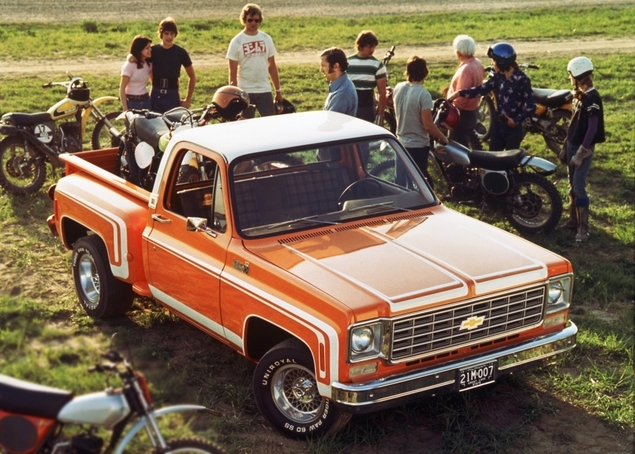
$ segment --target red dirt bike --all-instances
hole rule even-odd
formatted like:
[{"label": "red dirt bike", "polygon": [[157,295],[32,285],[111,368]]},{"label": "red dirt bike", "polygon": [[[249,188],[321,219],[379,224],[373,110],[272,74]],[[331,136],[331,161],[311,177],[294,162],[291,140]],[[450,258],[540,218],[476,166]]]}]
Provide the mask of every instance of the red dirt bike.
[{"label": "red dirt bike", "polygon": [[[523,126],[525,133],[541,134],[548,148],[558,155],[565,142],[572,113],[573,91],[566,89],[532,88],[536,101],[536,112],[524,121]],[[477,141],[471,140],[472,148],[483,149],[479,146],[478,141],[484,142],[489,140],[491,133],[491,119],[496,111],[496,101],[494,93],[490,93],[482,97],[479,107],[479,123],[475,129]],[[540,69],[538,65],[525,63],[518,66],[522,69]],[[488,65],[485,69],[489,78],[493,74],[494,68]]]},{"label": "red dirt bike", "polygon": [[[152,397],[146,381],[141,373],[132,369],[131,365],[117,352],[112,350],[102,356],[109,362],[97,364],[88,370],[119,376],[123,384],[122,388],[116,389],[109,387],[104,391],[78,396],[69,391],[47,387],[6,376],[0,374],[0,452],[11,454],[76,454],[123,453],[139,432],[146,434],[148,452],[165,454],[190,452],[214,454],[225,454],[223,450],[212,442],[197,438],[180,438],[167,441],[161,433],[157,419],[167,414],[186,412],[204,412],[218,417],[220,413],[198,405],[179,405],[155,409],[152,405]],[[97,429],[108,429],[111,433],[108,446],[103,450],[104,441],[98,434]],[[64,435],[64,428],[69,425],[74,428]],[[133,425],[124,436],[124,430],[129,424]]]}]

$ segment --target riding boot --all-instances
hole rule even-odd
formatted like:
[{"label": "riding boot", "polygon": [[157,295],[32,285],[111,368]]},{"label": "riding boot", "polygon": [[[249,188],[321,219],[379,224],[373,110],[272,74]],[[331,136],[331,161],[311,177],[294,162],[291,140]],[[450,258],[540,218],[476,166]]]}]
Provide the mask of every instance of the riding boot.
[{"label": "riding boot", "polygon": [[577,234],[575,238],[576,242],[587,242],[590,236],[588,220],[588,207],[577,207],[579,224]]},{"label": "riding boot", "polygon": [[575,205],[575,196],[570,195],[570,217],[568,221],[561,226],[560,225],[560,229],[574,230],[578,230],[579,223],[578,222],[578,217],[577,208]]}]

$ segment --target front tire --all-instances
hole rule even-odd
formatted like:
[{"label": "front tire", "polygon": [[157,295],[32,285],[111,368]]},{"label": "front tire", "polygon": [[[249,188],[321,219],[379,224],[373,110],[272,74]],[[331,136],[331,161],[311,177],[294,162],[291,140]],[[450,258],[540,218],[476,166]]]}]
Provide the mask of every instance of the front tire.
[{"label": "front tire", "polygon": [[255,370],[253,384],[255,399],[259,411],[277,431],[290,438],[304,438],[324,436],[335,432],[348,422],[352,415],[340,411],[332,402],[319,394],[315,376],[312,356],[305,346],[296,339],[289,339],[272,348],[260,360]]},{"label": "front tire", "polygon": [[73,275],[76,291],[82,306],[89,316],[96,318],[104,318],[124,314],[131,308],[134,297],[131,285],[115,278],[110,268],[106,247],[100,237],[96,235],[91,235],[79,239],[73,247],[72,262]]},{"label": "front tire", "polygon": [[491,93],[482,97],[478,109],[478,120],[483,127],[476,131],[478,139],[482,142],[488,141],[491,135],[492,123],[492,119],[495,113],[495,106]]},{"label": "front tire", "polygon": [[95,128],[92,133],[91,145],[93,150],[118,147],[120,142],[117,138],[113,137],[107,124],[105,118],[120,132],[125,131],[125,123],[123,119],[117,120],[121,112],[111,112],[97,122]]},{"label": "front tire", "polygon": [[42,187],[46,178],[46,162],[44,157],[26,149],[24,141],[18,137],[6,137],[0,144],[0,184],[6,191],[15,195],[23,195],[36,192]]},{"label": "front tire", "polygon": [[215,444],[211,442],[197,438],[183,438],[171,440],[166,442],[167,450],[164,450],[157,448],[151,452],[154,454],[160,453],[165,454],[181,453],[218,454],[226,454],[226,452]]},{"label": "front tire", "polygon": [[556,187],[549,181],[541,175],[525,173],[516,176],[516,186],[510,192],[508,196],[508,208],[506,216],[511,225],[521,233],[533,234],[541,231],[545,233],[549,232],[555,228],[559,222],[562,214],[562,200]]}]

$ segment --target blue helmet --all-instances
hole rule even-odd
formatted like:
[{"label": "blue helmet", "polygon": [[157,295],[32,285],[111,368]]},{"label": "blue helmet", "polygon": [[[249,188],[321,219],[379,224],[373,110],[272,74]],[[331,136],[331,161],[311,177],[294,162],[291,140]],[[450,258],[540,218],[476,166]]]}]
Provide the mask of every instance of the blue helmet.
[{"label": "blue helmet", "polygon": [[499,42],[488,48],[487,56],[494,60],[501,71],[505,71],[515,63],[516,59],[516,53],[513,46],[505,42]]}]

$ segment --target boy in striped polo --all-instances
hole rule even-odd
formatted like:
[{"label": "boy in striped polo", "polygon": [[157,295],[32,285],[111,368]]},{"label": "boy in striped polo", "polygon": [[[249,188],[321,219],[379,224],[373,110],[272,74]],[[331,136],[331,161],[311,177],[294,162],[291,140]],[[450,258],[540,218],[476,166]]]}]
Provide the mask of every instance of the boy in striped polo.
[{"label": "boy in striped polo", "polygon": [[[358,97],[358,107],[356,117],[381,125],[383,124],[383,115],[386,105],[386,95],[387,73],[386,69],[383,63],[372,55],[378,43],[378,39],[372,31],[368,30],[361,31],[356,40],[357,53],[348,57],[349,66],[347,71],[350,78],[355,86]],[[376,113],[374,105],[374,90],[376,87],[378,91],[379,99]]]}]

